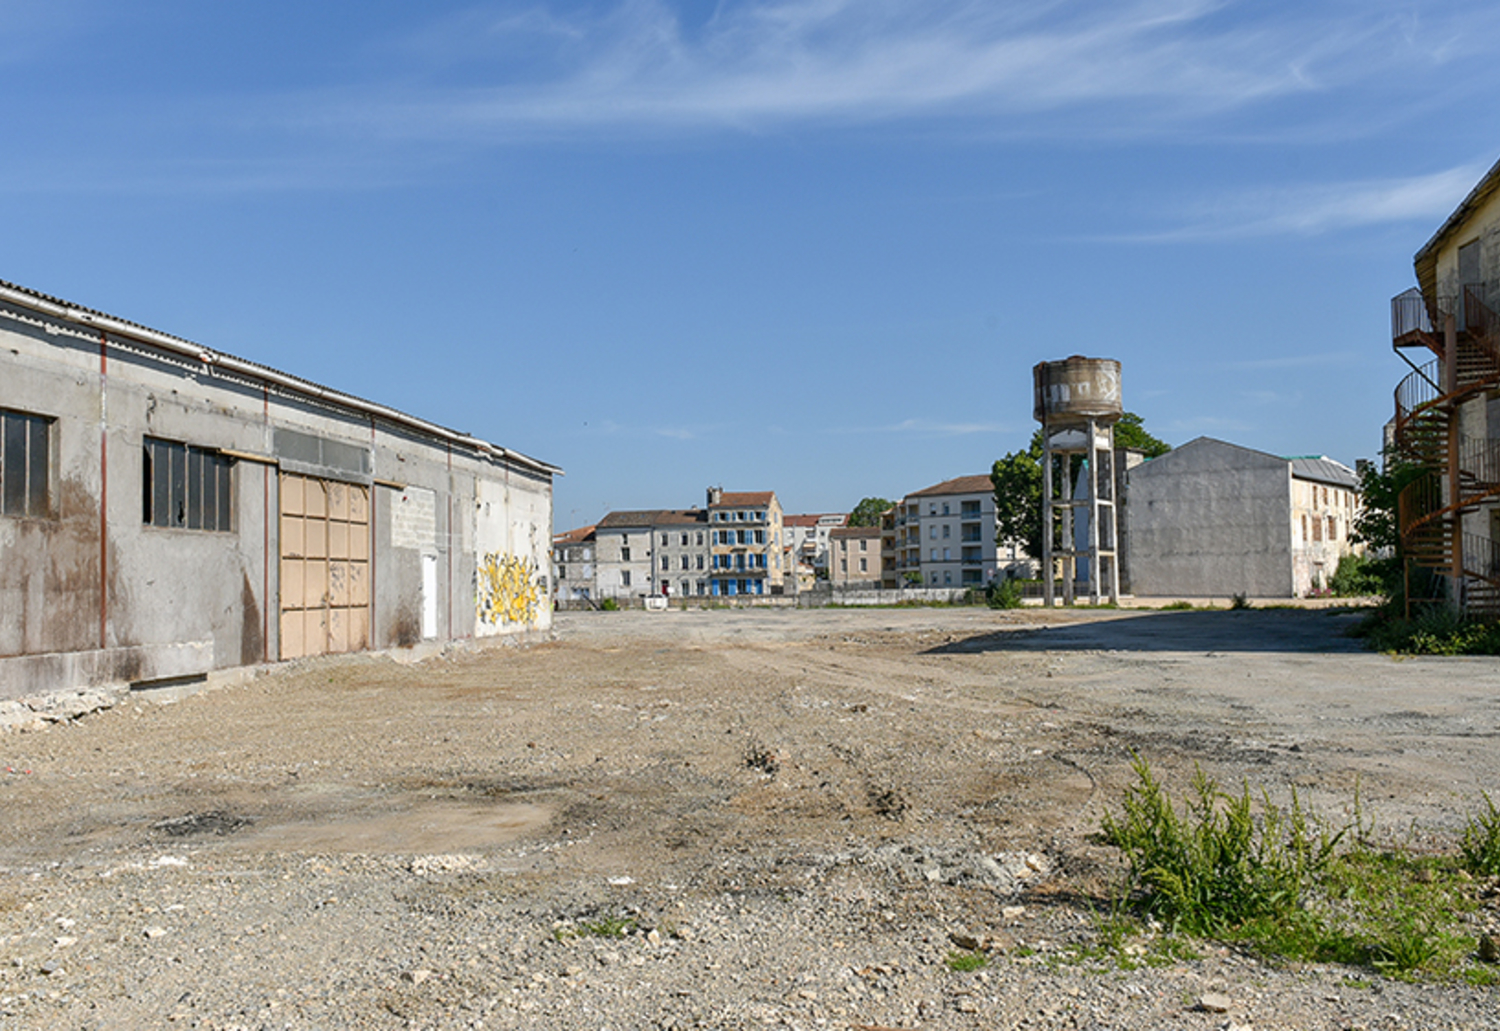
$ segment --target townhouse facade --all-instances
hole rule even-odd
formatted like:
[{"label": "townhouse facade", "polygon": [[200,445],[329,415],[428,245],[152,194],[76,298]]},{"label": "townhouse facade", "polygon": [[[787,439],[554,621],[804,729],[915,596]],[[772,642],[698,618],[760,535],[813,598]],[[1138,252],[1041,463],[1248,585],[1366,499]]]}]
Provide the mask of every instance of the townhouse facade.
[{"label": "townhouse facade", "polygon": [[774,492],[724,492],[720,487],[708,490],[709,564],[710,569],[709,594],[716,597],[778,595],[783,593],[786,577],[781,506]]},{"label": "townhouse facade", "polygon": [[577,541],[566,535],[555,542],[554,557],[559,602],[641,599],[651,595],[671,598],[781,595],[792,575],[779,502],[774,492],[732,493],[711,487],[706,508],[611,511]]},{"label": "townhouse facade", "polygon": [[553,580],[555,587],[554,599],[562,604],[594,602],[597,589],[595,568],[596,527],[591,525],[556,535],[553,540]]},{"label": "townhouse facade", "polygon": [[832,529],[829,541],[828,564],[828,579],[833,585],[846,587],[861,584],[878,585],[882,579],[883,566],[882,529],[878,526],[843,526]]}]

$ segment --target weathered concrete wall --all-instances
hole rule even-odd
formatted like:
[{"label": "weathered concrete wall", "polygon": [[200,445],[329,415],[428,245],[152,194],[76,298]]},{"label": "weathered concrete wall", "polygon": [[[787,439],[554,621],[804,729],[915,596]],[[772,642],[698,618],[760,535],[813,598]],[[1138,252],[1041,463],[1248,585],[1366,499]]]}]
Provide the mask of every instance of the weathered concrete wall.
[{"label": "weathered concrete wall", "polygon": [[1191,597],[1242,594],[1255,597],[1292,597],[1294,589],[1291,562],[1290,465],[1283,459],[1204,437],[1131,469],[1127,475],[1130,543],[1128,580],[1135,595]]},{"label": "weathered concrete wall", "polygon": [[0,698],[45,689],[51,681],[128,682],[191,674],[265,658],[265,607],[270,577],[265,559],[266,481],[259,467],[243,462],[232,470],[235,503],[232,533],[150,526],[143,522],[144,437],[157,437],[217,448],[264,452],[261,396],[248,384],[216,375],[208,368],[108,342],[102,349],[99,333],[0,304],[0,407],[51,419],[51,512],[46,518],[0,518]]},{"label": "weathered concrete wall", "polygon": [[550,485],[518,471],[505,473],[501,479],[476,479],[476,495],[473,500],[476,577],[475,602],[476,636],[490,636],[527,629],[548,629],[551,625],[549,544],[552,512]]},{"label": "weathered concrete wall", "polygon": [[[350,557],[369,564],[370,592],[368,648],[417,644],[425,636],[451,638],[549,628],[550,608],[542,603],[497,625],[478,619],[479,569],[489,555],[512,555],[532,571],[520,584],[546,593],[546,549],[551,533],[551,475],[216,365],[4,301],[0,306],[0,408],[49,420],[49,512],[39,515],[0,514],[0,699],[83,686],[147,681],[278,659],[281,652],[281,472],[352,485],[371,492],[367,553]],[[229,528],[208,530],[154,525],[145,517],[146,437],[229,455],[232,506]]]}]

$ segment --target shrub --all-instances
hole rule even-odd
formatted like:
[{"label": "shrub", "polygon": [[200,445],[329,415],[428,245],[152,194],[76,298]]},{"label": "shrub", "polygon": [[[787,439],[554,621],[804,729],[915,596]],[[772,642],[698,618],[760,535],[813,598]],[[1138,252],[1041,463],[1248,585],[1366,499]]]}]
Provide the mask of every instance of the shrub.
[{"label": "shrub", "polygon": [[991,582],[987,590],[987,605],[993,609],[1012,609],[1021,607],[1023,603],[1023,595],[1020,583],[1010,577]]},{"label": "shrub", "polygon": [[1340,558],[1337,569],[1329,581],[1329,589],[1333,595],[1343,597],[1369,596],[1386,594],[1390,572],[1387,568],[1391,563],[1383,563],[1365,556],[1349,554]]},{"label": "shrub", "polygon": [[606,598],[601,603],[600,608],[604,611],[617,611],[620,607],[617,601],[613,598]]},{"label": "shrub", "polygon": [[1483,621],[1464,619],[1445,605],[1431,605],[1414,619],[1403,619],[1387,613],[1376,613],[1357,631],[1378,651],[1418,655],[1500,655],[1500,625]]}]

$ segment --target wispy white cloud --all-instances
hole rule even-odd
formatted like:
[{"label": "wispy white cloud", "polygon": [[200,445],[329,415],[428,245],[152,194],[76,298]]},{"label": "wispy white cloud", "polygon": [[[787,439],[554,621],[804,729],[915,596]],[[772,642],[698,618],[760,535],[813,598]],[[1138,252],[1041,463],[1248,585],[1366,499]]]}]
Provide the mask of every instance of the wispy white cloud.
[{"label": "wispy white cloud", "polygon": [[1167,242],[1291,235],[1310,236],[1340,230],[1388,223],[1439,220],[1453,210],[1488,168],[1483,162],[1474,162],[1436,172],[1409,177],[1262,189],[1189,203],[1168,216],[1186,220],[1175,228],[1112,238],[1134,242]]},{"label": "wispy white cloud", "polygon": [[[914,4],[890,0],[819,0],[721,4],[703,25],[691,25],[663,0],[625,0],[602,13],[568,17],[541,7],[484,18],[475,13],[435,26],[422,37],[421,51],[467,54],[499,53],[519,38],[556,41],[530,62],[531,75],[517,74],[514,61],[470,68],[463,85],[392,89],[379,94],[330,98],[310,116],[399,136],[464,136],[647,127],[739,126],[756,129],[810,121],[867,122],[915,116],[1027,116],[1080,107],[1132,112],[1127,121],[1146,127],[1157,119],[1222,111],[1264,99],[1322,91],[1373,73],[1372,49],[1426,63],[1456,60],[1451,34],[1368,9],[1344,18],[1319,12],[1297,17],[1283,7],[1258,17],[1253,5],[1207,0],[1126,0],[1122,2],[1006,4],[951,0]],[[451,35],[450,49],[436,42]]]}]

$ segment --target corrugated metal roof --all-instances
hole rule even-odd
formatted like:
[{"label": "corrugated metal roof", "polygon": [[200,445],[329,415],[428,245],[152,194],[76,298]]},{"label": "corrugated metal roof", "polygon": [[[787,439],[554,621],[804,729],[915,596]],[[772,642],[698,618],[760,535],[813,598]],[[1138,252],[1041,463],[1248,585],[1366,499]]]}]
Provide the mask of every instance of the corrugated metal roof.
[{"label": "corrugated metal roof", "polygon": [[1357,490],[1361,484],[1355,471],[1340,463],[1325,456],[1288,457],[1292,470],[1292,475],[1297,478]]},{"label": "corrugated metal roof", "polygon": [[515,451],[436,424],[378,403],[336,390],[253,361],[213,350],[190,340],[4,280],[0,280],[0,298],[24,305],[28,298],[40,303],[39,310],[52,309],[49,314],[121,336],[133,336],[145,343],[183,350],[210,365],[217,359],[230,359],[248,375],[257,375],[330,404],[367,411],[378,409],[379,415],[418,431],[445,437],[483,452],[487,450],[550,474],[563,474],[561,468]]}]

